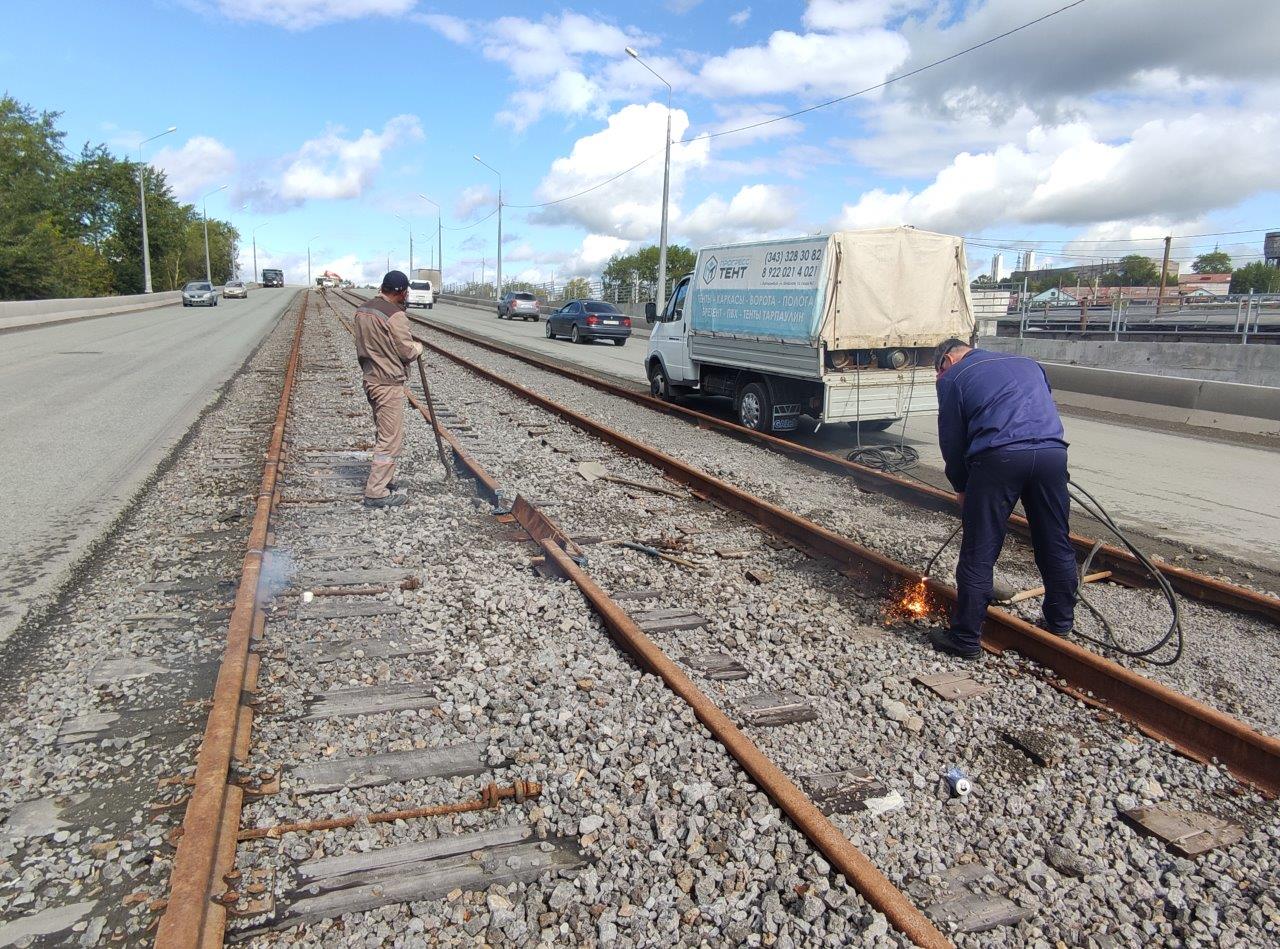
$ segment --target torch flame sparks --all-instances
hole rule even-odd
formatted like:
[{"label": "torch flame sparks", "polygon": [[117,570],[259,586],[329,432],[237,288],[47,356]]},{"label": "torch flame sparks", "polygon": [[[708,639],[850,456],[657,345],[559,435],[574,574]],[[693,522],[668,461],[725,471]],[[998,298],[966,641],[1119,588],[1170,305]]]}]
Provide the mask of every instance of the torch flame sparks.
[{"label": "torch flame sparks", "polygon": [[938,609],[937,605],[928,588],[925,579],[921,579],[905,588],[887,611],[887,619],[891,621],[908,622],[919,619],[925,619]]}]

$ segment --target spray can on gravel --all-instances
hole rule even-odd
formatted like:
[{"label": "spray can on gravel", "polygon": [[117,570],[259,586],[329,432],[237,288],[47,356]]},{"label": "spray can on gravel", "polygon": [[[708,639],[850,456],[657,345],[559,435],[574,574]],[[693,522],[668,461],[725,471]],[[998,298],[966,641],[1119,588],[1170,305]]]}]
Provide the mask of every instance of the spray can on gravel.
[{"label": "spray can on gravel", "polygon": [[951,766],[944,773],[944,777],[953,796],[963,799],[971,793],[972,785],[969,779],[962,769],[957,766]]}]

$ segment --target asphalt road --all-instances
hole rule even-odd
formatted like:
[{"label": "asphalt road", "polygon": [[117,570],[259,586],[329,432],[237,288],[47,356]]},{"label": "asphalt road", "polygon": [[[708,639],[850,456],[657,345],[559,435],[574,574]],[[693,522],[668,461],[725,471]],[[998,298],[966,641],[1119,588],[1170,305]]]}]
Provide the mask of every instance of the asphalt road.
[{"label": "asphalt road", "polygon": [[[1063,420],[1069,442],[1072,477],[1098,497],[1122,526],[1148,537],[1215,551],[1259,566],[1272,573],[1280,572],[1280,510],[1272,496],[1280,480],[1280,445],[1234,444],[1202,435],[1189,426],[1182,432],[1163,431],[1140,420],[1119,420],[1083,410],[1063,409]],[[643,366],[648,340],[636,337],[621,349],[606,342],[583,345],[545,338],[542,323],[499,321],[493,313],[439,302],[433,310],[413,313],[634,383],[648,385]],[[946,487],[937,440],[936,415],[909,418],[904,441],[920,452],[920,466],[912,472],[935,486]],[[816,449],[844,454],[857,445],[853,432],[844,425],[827,426],[814,434],[811,421],[803,418],[795,439]],[[692,399],[692,407],[728,418],[733,414],[728,399]],[[900,425],[888,432],[863,436],[864,445],[896,444],[903,437]]]},{"label": "asphalt road", "polygon": [[124,509],[140,483],[149,476],[277,320],[296,293],[290,290],[252,290],[246,300],[222,300],[216,308],[167,307],[9,333],[0,337],[0,482],[6,489],[0,493],[0,641],[9,637],[36,598],[57,589],[78,559]]}]

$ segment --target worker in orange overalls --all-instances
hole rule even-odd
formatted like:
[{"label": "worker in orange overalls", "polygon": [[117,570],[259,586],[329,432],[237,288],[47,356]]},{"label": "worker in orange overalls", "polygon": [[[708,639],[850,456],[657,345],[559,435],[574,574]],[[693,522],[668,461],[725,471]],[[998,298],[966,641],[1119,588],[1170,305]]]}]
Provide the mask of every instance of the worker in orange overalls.
[{"label": "worker in orange overalls", "polygon": [[364,492],[363,503],[368,508],[388,508],[403,505],[408,498],[394,483],[395,461],[403,445],[406,367],[423,353],[423,345],[412,338],[405,307],[409,281],[402,271],[390,271],[383,278],[379,295],[370,298],[356,310],[354,336],[358,358],[363,374],[363,387],[373,412],[376,434],[370,471]]}]

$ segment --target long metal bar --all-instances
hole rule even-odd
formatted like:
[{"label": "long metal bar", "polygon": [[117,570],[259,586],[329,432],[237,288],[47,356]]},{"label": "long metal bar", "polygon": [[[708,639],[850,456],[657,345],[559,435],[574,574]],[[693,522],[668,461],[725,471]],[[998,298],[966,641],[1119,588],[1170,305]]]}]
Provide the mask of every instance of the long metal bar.
[{"label": "long metal bar", "polygon": [[[551,364],[504,346],[462,333],[415,315],[411,319],[438,332],[662,412],[694,422],[700,427],[712,428],[850,476],[859,487],[940,513],[957,514],[957,504],[952,493],[851,462],[770,434],[760,432],[681,405],[672,404],[582,372]],[[1156,565],[1178,592],[1188,597],[1280,623],[1280,599],[1167,563]],[[1093,559],[1098,568],[1112,570],[1117,580],[1136,587],[1153,585],[1143,566],[1127,550],[1105,543]],[[1073,546],[1081,555],[1090,552],[1097,540],[1073,532],[1070,536]],[[1011,515],[1010,525],[1023,537],[1030,537],[1030,526],[1023,515]]]},{"label": "long metal bar", "polygon": [[291,397],[295,383],[309,294],[303,294],[274,425],[271,435],[222,660],[213,694],[213,700],[197,759],[194,782],[172,868],[169,898],[157,932],[156,947],[172,949],[221,944],[226,912],[214,904],[219,853],[226,848],[229,833],[232,850],[239,819],[240,790],[229,785],[231,766],[241,729],[247,727],[251,717],[244,714],[241,699],[249,667],[250,644],[258,614],[258,588],[277,483],[283,464],[283,443]]},{"label": "long metal bar", "polygon": [[[1013,648],[1097,696],[1103,702],[1153,736],[1200,760],[1220,759],[1238,779],[1252,783],[1269,795],[1280,795],[1280,742],[1209,706],[1155,682],[1079,646],[1048,633],[996,607],[988,607],[984,640],[993,651]],[[837,562],[853,575],[882,586],[920,581],[919,571],[895,561],[712,476],[695,467],[629,437],[448,350],[427,342],[429,348],[472,372],[502,386],[598,438],[647,463],[723,506],[739,511],[761,525]],[[927,586],[941,599],[954,602],[955,592],[951,586],[929,579]]]},{"label": "long metal bar", "polygon": [[612,635],[643,668],[661,678],[668,688],[688,704],[698,718],[753,779],[860,894],[918,946],[947,948],[951,943],[928,918],[861,853],[799,787],[764,754],[708,696],[642,631],[627,613],[600,588],[564,550],[565,536],[548,517],[518,496],[511,513],[538,543],[551,563],[577,585]]},{"label": "long metal bar", "polygon": [[[433,420],[435,415],[423,359],[420,355],[416,361],[425,402]],[[439,459],[445,472],[446,480],[452,479],[452,470],[446,459],[441,439],[440,428],[437,424],[432,425]]]}]

